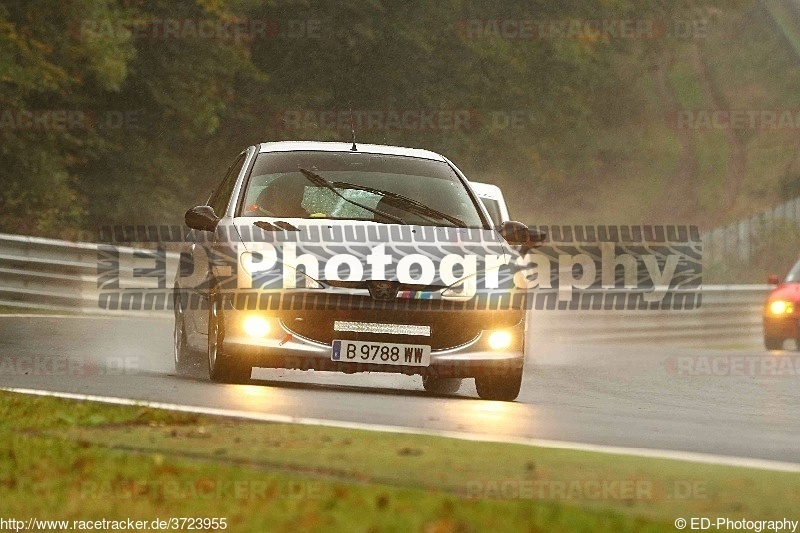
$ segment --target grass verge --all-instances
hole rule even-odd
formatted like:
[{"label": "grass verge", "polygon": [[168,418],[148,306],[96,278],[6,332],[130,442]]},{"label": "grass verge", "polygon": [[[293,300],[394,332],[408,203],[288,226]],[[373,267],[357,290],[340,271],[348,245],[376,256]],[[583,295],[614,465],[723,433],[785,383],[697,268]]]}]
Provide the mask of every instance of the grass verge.
[{"label": "grass verge", "polygon": [[673,521],[679,517],[733,515],[750,519],[792,517],[800,499],[800,475],[654,459],[419,436],[283,424],[259,423],[134,407],[117,406],[0,392],[0,518],[71,520],[130,519],[148,520],[181,517],[225,517],[230,531],[360,530],[387,531],[674,531]]}]

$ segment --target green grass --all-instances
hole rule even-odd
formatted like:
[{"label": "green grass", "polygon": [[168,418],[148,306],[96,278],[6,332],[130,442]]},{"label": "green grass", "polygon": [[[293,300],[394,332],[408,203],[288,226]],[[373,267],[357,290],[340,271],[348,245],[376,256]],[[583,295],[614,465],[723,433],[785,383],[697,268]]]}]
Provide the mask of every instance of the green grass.
[{"label": "green grass", "polygon": [[[432,437],[285,424],[258,423],[133,407],[126,407],[22,395],[0,392],[0,500],[5,516],[76,520],[128,518],[146,520],[175,517],[226,517],[229,531],[295,531],[299,530],[414,531],[673,531],[676,517],[734,515],[751,519],[791,516],[800,496],[800,475],[654,459]],[[242,392],[270,401],[263,389],[241,387]],[[604,482],[610,491],[603,497],[590,491]],[[506,404],[484,402],[475,408],[507,408]],[[619,487],[634,487],[627,495]]]}]

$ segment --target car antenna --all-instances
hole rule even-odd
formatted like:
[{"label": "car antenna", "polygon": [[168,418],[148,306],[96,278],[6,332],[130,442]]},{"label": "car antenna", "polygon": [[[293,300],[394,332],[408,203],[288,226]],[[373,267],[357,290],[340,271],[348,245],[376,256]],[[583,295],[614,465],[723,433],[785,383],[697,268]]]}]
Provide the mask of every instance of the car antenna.
[{"label": "car antenna", "polygon": [[352,151],[357,151],[355,132],[353,117],[352,104],[350,106],[350,119],[351,125],[352,143],[352,147],[349,149]]}]

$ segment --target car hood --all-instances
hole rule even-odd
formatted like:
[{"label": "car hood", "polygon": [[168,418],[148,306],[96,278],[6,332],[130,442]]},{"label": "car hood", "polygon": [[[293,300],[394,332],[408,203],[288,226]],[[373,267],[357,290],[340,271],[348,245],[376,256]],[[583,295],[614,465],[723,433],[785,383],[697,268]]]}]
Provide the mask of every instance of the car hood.
[{"label": "car hood", "polygon": [[800,283],[794,282],[790,282],[782,284],[774,289],[770,294],[767,300],[769,302],[780,300],[792,301],[796,302],[800,301]]}]

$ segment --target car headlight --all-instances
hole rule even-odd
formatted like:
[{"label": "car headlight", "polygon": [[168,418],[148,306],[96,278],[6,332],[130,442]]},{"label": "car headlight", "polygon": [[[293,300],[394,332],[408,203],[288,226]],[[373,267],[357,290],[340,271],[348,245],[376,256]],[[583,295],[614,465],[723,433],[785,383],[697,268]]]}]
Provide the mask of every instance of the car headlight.
[{"label": "car headlight", "polygon": [[792,302],[781,300],[775,300],[769,305],[769,309],[772,314],[777,315],[790,314],[794,312],[794,305]]},{"label": "car headlight", "polygon": [[270,323],[264,318],[257,315],[248,315],[243,322],[243,329],[250,337],[265,337],[270,331]]},{"label": "car headlight", "polygon": [[512,335],[509,331],[503,330],[499,330],[491,333],[488,339],[488,343],[491,348],[495,350],[499,350],[506,349],[511,345],[512,339]]}]

